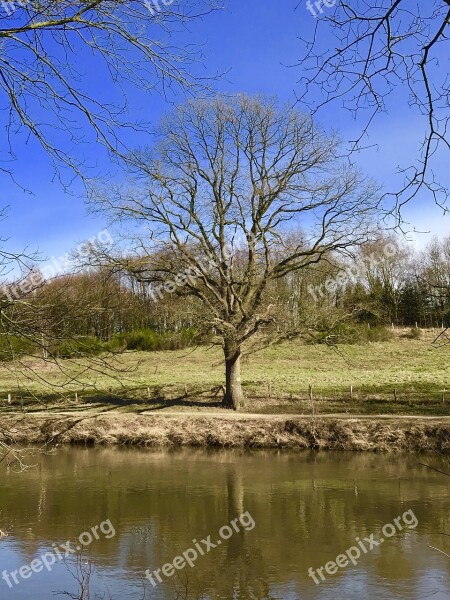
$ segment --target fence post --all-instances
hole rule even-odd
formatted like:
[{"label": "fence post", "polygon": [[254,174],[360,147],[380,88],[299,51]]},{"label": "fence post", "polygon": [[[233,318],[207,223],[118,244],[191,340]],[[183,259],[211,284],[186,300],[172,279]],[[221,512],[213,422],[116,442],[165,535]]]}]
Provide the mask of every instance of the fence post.
[{"label": "fence post", "polygon": [[308,395],[311,402],[312,408],[312,416],[315,417],[315,404],[313,398],[313,388],[312,384],[309,384]]}]

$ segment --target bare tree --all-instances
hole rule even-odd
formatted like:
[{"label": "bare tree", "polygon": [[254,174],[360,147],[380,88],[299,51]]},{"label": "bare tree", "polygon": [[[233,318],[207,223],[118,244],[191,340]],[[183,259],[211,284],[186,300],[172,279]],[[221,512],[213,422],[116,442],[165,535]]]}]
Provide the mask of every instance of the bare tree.
[{"label": "bare tree", "polygon": [[364,119],[361,136],[352,142],[352,150],[361,148],[366,134],[378,115],[392,108],[388,101],[401,102],[405,110],[415,107],[423,119],[423,126],[418,133],[418,160],[411,165],[401,165],[400,173],[404,174],[404,183],[393,193],[397,209],[416,196],[421,188],[430,191],[437,204],[445,208],[449,188],[441,178],[435,178],[434,170],[438,158],[447,164],[450,145],[448,130],[450,116],[448,98],[449,88],[446,46],[450,21],[450,0],[430,0],[426,2],[413,2],[409,0],[337,0],[326,2],[308,0],[307,7],[317,19],[312,40],[305,41],[305,51],[299,63],[303,72],[299,99],[310,102],[315,111],[330,103],[338,103]]},{"label": "bare tree", "polygon": [[[16,136],[20,131],[35,138],[52,159],[57,170],[66,165],[78,175],[87,178],[80,152],[74,152],[79,143],[94,142],[101,144],[115,156],[121,156],[126,150],[119,131],[124,127],[136,129],[141,125],[136,121],[126,119],[127,88],[166,94],[170,87],[193,93],[205,88],[206,80],[194,74],[193,63],[200,58],[199,48],[194,45],[174,45],[173,34],[192,20],[213,10],[209,0],[175,0],[171,2],[156,0],[80,0],[5,0],[0,3],[0,99],[7,135],[7,142],[0,158],[0,170],[14,176],[9,164],[15,156]],[[108,102],[101,96],[102,85],[92,90],[78,66],[84,59],[95,70],[113,85],[114,99]]]},{"label": "bare tree", "polygon": [[136,258],[127,264],[141,280],[166,285],[165,290],[194,295],[202,306],[203,323],[216,333],[224,352],[226,376],[225,406],[238,408],[242,405],[241,358],[245,343],[277,325],[277,307],[268,302],[266,294],[270,283],[324,260],[330,255],[367,240],[378,205],[377,189],[357,172],[338,161],[339,145],[335,136],[327,136],[308,116],[278,105],[275,100],[238,96],[232,99],[191,102],[181,107],[161,124],[159,145],[151,150],[135,153],[131,159],[137,185],[128,192],[120,188],[95,200],[95,208],[109,212],[113,219],[128,220],[142,226],[135,242]]},{"label": "bare tree", "polygon": [[359,277],[358,283],[363,285],[366,290],[373,304],[372,308],[382,321],[398,322],[398,314],[402,291],[408,276],[408,268],[411,257],[411,253],[407,246],[401,244],[398,238],[381,234],[378,240],[363,245],[358,253]]}]

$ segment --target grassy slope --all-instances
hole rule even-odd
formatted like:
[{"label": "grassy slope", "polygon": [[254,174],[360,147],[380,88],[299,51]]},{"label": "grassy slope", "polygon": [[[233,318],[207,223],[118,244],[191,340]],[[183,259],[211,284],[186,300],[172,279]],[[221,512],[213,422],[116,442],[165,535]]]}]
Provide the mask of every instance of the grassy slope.
[{"label": "grassy slope", "polygon": [[[254,413],[290,413],[305,414],[342,413],[374,414],[378,413],[450,415],[450,345],[439,350],[431,346],[433,335],[429,331],[419,340],[409,340],[398,334],[394,341],[361,345],[342,345],[336,350],[327,347],[286,343],[249,356],[243,362],[243,378],[248,401],[245,410]],[[78,391],[81,402],[72,408],[85,409],[109,405],[124,411],[139,409],[211,410],[216,407],[222,393],[211,389],[223,383],[223,369],[220,350],[201,348],[181,351],[144,353],[132,352],[120,356],[119,365],[126,372],[106,375],[104,365],[97,365],[98,372],[95,377],[91,374],[79,375],[82,362],[64,362],[64,370],[78,376],[78,380],[60,391],[62,396],[74,400],[74,392]],[[0,368],[0,398],[6,398],[10,391],[15,399],[11,407],[4,400],[0,404],[4,410],[16,410],[20,395],[17,391],[17,384],[32,391],[38,399],[48,399],[56,394],[44,381],[62,384],[66,379],[59,368],[52,365],[43,366],[37,361],[34,367],[36,374],[28,381],[16,370]],[[29,392],[23,392],[26,409],[43,408],[41,403],[28,404]],[[313,403],[307,395],[310,383],[313,387]],[[443,403],[443,388],[448,389],[447,397]],[[353,399],[350,398],[350,386],[353,386]],[[58,400],[58,409],[66,407]],[[395,387],[398,400],[393,399]],[[185,385],[189,394],[185,398]]]}]

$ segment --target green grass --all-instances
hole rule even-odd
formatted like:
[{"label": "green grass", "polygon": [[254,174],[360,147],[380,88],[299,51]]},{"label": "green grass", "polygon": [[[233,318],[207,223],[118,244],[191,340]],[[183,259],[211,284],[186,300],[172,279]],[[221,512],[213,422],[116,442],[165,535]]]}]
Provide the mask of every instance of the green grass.
[{"label": "green grass", "polygon": [[[245,412],[317,414],[337,413],[450,415],[450,345],[438,350],[431,345],[434,334],[424,332],[420,339],[408,339],[398,332],[393,341],[362,344],[343,345],[333,348],[322,345],[307,345],[292,342],[272,347],[244,358],[242,372],[247,401]],[[63,361],[60,368],[53,365],[43,366],[38,360],[28,365],[33,371],[0,369],[0,399],[12,393],[14,402],[11,406],[1,399],[0,404],[4,410],[17,410],[17,403],[25,409],[64,408],[63,397],[68,400],[67,405],[82,410],[110,407],[125,411],[169,409],[178,410],[212,410],[221,398],[220,387],[223,383],[223,367],[220,349],[199,348],[159,352],[126,352],[118,357],[114,368],[107,369],[100,358]],[[89,359],[97,372],[83,371]],[[75,390],[79,393],[79,405],[73,404]],[[313,403],[308,396],[309,384],[313,391]],[[68,374],[75,379],[67,384]],[[448,390],[443,403],[443,389]],[[350,399],[350,386],[354,388]],[[30,392],[37,397],[33,401]]]}]

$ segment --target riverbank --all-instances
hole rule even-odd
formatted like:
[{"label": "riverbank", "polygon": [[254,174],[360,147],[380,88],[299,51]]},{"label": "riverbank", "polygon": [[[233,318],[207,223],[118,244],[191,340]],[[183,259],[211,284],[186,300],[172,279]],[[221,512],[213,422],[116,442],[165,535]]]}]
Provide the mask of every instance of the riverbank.
[{"label": "riverbank", "polygon": [[328,416],[314,417],[278,415],[255,415],[220,412],[205,414],[198,413],[128,414],[110,411],[106,413],[77,414],[65,413],[52,414],[36,413],[28,415],[11,413],[2,415],[0,431],[0,443],[27,445],[34,444],[51,446],[62,444],[183,447],[263,448],[331,450],[335,451],[430,452],[450,453],[450,418],[406,417],[402,418],[387,416],[365,417]]}]

